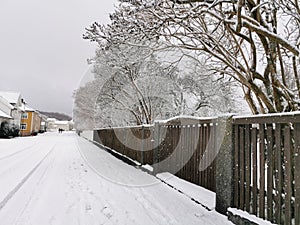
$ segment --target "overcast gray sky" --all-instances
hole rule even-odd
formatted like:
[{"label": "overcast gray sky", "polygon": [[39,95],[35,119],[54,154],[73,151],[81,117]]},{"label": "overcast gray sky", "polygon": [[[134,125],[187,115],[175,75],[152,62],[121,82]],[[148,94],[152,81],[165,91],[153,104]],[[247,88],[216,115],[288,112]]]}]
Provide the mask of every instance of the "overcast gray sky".
[{"label": "overcast gray sky", "polygon": [[102,23],[108,23],[109,19],[108,14],[112,13],[117,0],[1,0],[0,15],[0,90],[9,91],[19,91],[27,102],[34,108],[40,110],[61,112],[72,115],[72,105],[73,103],[72,94],[79,84],[81,79],[88,68],[86,59],[93,56],[96,45],[82,39],[82,35],[85,27],[87,27],[95,21]]}]

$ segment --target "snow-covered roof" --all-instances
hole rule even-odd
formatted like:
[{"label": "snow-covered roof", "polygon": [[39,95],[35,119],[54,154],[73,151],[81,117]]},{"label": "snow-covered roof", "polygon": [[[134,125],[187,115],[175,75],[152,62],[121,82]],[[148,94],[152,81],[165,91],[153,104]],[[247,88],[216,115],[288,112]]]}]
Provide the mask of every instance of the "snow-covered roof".
[{"label": "snow-covered roof", "polygon": [[24,105],[23,103],[21,109],[24,110],[25,108],[25,111],[33,112],[36,111],[36,110],[32,108],[26,104],[25,103],[25,107]]},{"label": "snow-covered roof", "polygon": [[47,118],[48,123],[49,122],[54,122],[58,120],[55,118]]},{"label": "snow-covered roof", "polygon": [[0,91],[0,96],[1,96],[7,100],[10,104],[16,104],[18,102],[21,95],[19,92],[4,91]]},{"label": "snow-covered roof", "polygon": [[18,107],[20,111],[25,112],[24,109],[24,107]]},{"label": "snow-covered roof", "polygon": [[7,107],[11,109],[15,108],[4,98],[0,95],[0,103],[1,103]]},{"label": "snow-covered roof", "polygon": [[12,119],[12,117],[8,115],[1,110],[0,111],[0,118]]},{"label": "snow-covered roof", "polygon": [[56,121],[55,124],[60,125],[65,125],[69,124],[69,121]]}]

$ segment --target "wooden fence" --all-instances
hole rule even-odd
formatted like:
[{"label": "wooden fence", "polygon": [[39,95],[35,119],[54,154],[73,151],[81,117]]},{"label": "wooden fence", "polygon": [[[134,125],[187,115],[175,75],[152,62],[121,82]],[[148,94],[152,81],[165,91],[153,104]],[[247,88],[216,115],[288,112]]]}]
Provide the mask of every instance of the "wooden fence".
[{"label": "wooden fence", "polygon": [[[208,145],[209,139],[213,139],[215,124],[213,119],[203,119],[203,120],[187,118],[181,118],[165,122],[161,122],[151,126],[126,127],[120,128],[110,128],[100,129],[96,131],[95,140],[106,146],[143,164],[148,164],[153,166],[156,172],[170,172],[177,175],[177,176],[195,184],[200,185],[210,190],[215,191],[215,164],[214,160],[208,157],[213,157],[210,151],[214,151],[213,146]],[[202,158],[212,161],[205,170],[199,170],[199,165]],[[210,152],[210,154],[206,153],[204,152]]]},{"label": "wooden fence", "polygon": [[[227,207],[234,207],[245,211],[278,224],[300,225],[300,113],[289,114],[276,114],[261,116],[239,117],[228,117],[226,134],[223,139],[219,137],[220,124],[218,118],[200,119],[187,119],[181,118],[162,123],[156,123],[152,126],[102,129],[95,131],[94,136],[95,140],[143,164],[150,164],[155,168],[155,172],[169,171],[186,180],[216,192],[216,210],[226,214]],[[200,170],[200,161],[208,162],[204,170]],[[216,144],[221,141],[221,145]]]},{"label": "wooden fence", "polygon": [[284,114],[286,115],[262,116],[257,116],[249,118],[237,117],[233,119],[234,149],[235,167],[234,172],[235,182],[234,207],[241,209],[278,224],[300,224],[300,163],[299,159],[300,143],[300,114],[294,115]]}]

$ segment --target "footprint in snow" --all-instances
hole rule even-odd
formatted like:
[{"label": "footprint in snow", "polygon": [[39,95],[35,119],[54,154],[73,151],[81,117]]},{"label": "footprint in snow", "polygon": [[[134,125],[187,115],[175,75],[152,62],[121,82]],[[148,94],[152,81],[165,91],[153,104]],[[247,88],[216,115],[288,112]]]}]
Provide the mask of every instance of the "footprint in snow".
[{"label": "footprint in snow", "polygon": [[102,212],[107,218],[111,218],[113,215],[113,214],[110,208],[106,207],[105,206],[102,210]]},{"label": "footprint in snow", "polygon": [[92,208],[90,204],[88,204],[85,206],[85,210],[88,211],[92,210]]}]

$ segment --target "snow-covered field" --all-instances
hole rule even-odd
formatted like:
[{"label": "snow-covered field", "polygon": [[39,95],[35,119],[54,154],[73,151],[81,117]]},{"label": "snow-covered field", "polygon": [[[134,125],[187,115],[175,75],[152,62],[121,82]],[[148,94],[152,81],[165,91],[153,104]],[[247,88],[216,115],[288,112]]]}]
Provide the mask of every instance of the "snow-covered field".
[{"label": "snow-covered field", "polygon": [[[157,178],[124,163],[82,138],[73,133],[49,133],[35,137],[25,137],[6,140],[0,138],[0,225],[99,225],[103,224],[122,225],[171,225],[175,224],[182,225],[189,224],[206,225],[231,224],[226,217],[219,214],[213,210],[209,211],[200,205],[191,200],[188,195],[180,193]],[[191,191],[192,186],[187,187],[185,182],[185,189],[196,195],[199,190],[199,196],[207,200],[206,192],[202,192],[196,187]],[[172,184],[180,186],[180,182],[173,179]]]}]

